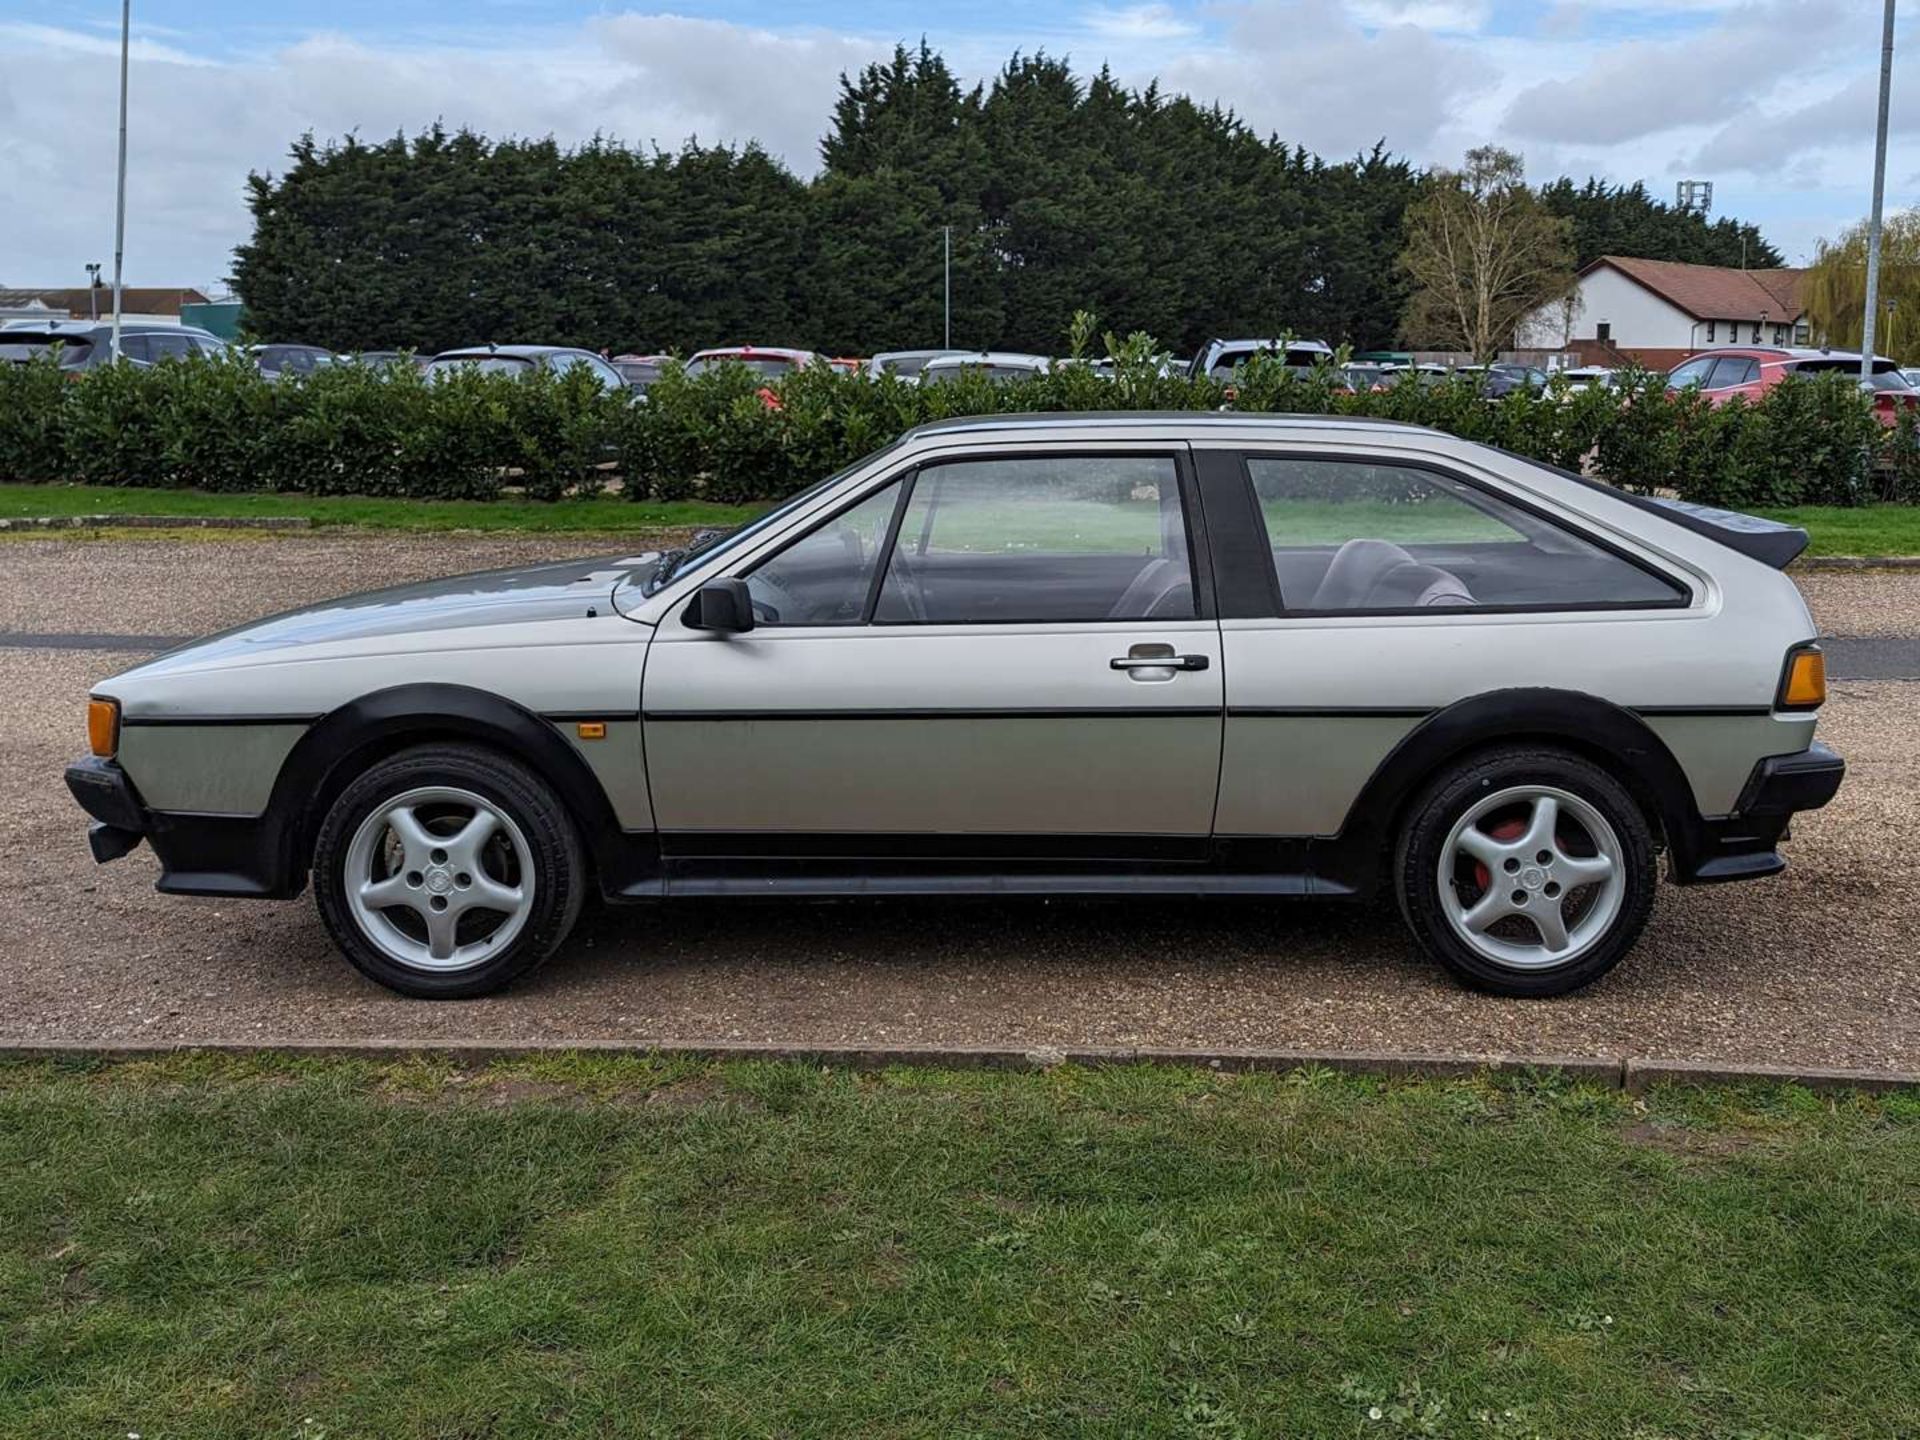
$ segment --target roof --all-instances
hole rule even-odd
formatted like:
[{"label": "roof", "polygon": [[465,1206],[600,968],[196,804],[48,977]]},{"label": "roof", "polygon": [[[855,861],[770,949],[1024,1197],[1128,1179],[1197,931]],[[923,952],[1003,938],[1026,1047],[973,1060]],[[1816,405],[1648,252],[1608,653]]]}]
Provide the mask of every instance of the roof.
[{"label": "roof", "polygon": [[1053,363],[1049,357],[1023,352],[966,351],[945,353],[929,359],[923,369],[951,369],[975,366],[991,366],[1046,369]]},{"label": "roof", "polygon": [[433,359],[483,359],[489,356],[504,356],[510,358],[533,358],[564,353],[593,355],[595,353],[578,347],[528,344],[502,344],[470,346],[439,352]]},{"label": "roof", "polygon": [[[56,317],[44,320],[17,318],[0,323],[0,331],[9,334],[110,335],[112,327],[110,317],[98,321]],[[141,333],[211,335],[201,327],[123,316],[121,326],[123,334]]]},{"label": "roof", "polygon": [[[99,313],[106,316],[112,310],[112,288],[103,284],[96,293],[87,287],[44,289],[0,288],[0,307],[18,307],[38,302],[52,309],[85,316],[94,302],[89,296],[96,294]],[[207,304],[210,298],[196,289],[188,287],[124,287],[122,291],[122,313],[178,315],[183,304]]]},{"label": "roof", "polygon": [[1747,270],[1631,257],[1607,255],[1597,258],[1581,272],[1582,278],[1602,266],[1612,267],[1696,319],[1760,321],[1763,315],[1774,322],[1787,323],[1803,313],[1803,284],[1807,271],[1800,269]]},{"label": "roof", "polygon": [[715,347],[699,351],[689,358],[696,360],[704,358],[766,356],[784,359],[803,364],[811,362],[815,352],[795,348],[747,345]]},{"label": "roof", "polygon": [[925,423],[908,431],[908,435],[933,435],[992,429],[1063,430],[1122,427],[1157,428],[1170,426],[1199,428],[1301,430],[1324,427],[1359,430],[1441,433],[1424,426],[1372,417],[1325,414],[1286,414],[1266,412],[1176,410],[1172,411],[1095,411],[995,413],[956,417]]}]

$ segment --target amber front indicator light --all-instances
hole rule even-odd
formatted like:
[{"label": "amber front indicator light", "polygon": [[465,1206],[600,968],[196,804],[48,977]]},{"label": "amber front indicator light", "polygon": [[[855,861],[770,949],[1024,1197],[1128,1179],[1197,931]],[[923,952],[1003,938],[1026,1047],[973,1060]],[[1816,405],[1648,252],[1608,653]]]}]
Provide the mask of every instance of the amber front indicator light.
[{"label": "amber front indicator light", "polygon": [[120,708],[118,702],[110,699],[90,699],[88,709],[88,734],[91,753],[97,757],[111,758],[116,754],[120,723]]},{"label": "amber front indicator light", "polygon": [[1818,648],[1806,647],[1790,652],[1778,700],[1782,709],[1810,709],[1819,707],[1826,700],[1826,679],[1823,654]]}]

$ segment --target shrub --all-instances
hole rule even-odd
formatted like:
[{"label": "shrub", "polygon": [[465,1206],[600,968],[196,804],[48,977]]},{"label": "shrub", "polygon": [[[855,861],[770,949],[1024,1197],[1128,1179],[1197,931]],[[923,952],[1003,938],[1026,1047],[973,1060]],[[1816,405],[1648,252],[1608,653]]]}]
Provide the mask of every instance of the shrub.
[{"label": "shrub", "polygon": [[776,499],[875,450],[916,424],[950,417],[1023,411],[1235,409],[1253,412],[1368,416],[1423,425],[1603,478],[1625,488],[1735,508],[1920,499],[1920,429],[1909,419],[1883,428],[1849,375],[1789,379],[1756,402],[1714,406],[1696,392],[1668,393],[1662,375],[1627,373],[1613,390],[1521,389],[1493,402],[1466,376],[1433,385],[1409,379],[1371,392],[1347,394],[1336,366],[1301,372],[1259,356],[1227,383],[1163,375],[1150,336],[1106,337],[1111,375],[1080,359],[1010,384],[970,372],[928,387],[811,367],[774,381],[738,365],[692,375],[671,365],[643,399],[601,390],[584,370],[519,377],[462,370],[428,380],[412,367],[327,366],[304,378],[268,382],[244,358],[105,367],[68,380],[49,362],[0,367],[0,473],[15,480],[447,498],[490,498],[512,483],[537,500],[596,491],[617,469],[630,499],[748,502]]}]

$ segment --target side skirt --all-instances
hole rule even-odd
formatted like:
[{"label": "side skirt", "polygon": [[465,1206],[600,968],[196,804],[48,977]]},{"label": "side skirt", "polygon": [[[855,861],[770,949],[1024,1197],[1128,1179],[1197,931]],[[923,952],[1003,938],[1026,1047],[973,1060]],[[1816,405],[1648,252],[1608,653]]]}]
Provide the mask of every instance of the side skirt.
[{"label": "side skirt", "polygon": [[658,872],[608,897],[628,901],[706,897],[873,898],[923,896],[1230,896],[1357,898],[1363,891],[1342,877],[1315,875],[1310,864],[1315,842],[1146,836],[988,836],[718,834],[664,833]]}]

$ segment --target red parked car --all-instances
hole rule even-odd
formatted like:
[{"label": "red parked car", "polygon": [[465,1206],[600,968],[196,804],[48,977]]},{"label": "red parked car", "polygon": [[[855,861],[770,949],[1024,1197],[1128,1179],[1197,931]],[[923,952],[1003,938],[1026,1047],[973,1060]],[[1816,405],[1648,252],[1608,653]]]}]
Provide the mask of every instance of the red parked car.
[{"label": "red parked car", "polygon": [[[1858,376],[1862,360],[1858,352],[1786,347],[1729,347],[1693,356],[1672,370],[1666,379],[1669,391],[1696,387],[1715,407],[1738,395],[1753,403],[1787,376],[1840,372]],[[1870,384],[1876,416],[1883,424],[1891,426],[1902,409],[1920,409],[1920,393],[1909,385],[1892,359],[1875,357]]]}]

